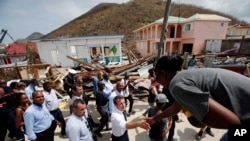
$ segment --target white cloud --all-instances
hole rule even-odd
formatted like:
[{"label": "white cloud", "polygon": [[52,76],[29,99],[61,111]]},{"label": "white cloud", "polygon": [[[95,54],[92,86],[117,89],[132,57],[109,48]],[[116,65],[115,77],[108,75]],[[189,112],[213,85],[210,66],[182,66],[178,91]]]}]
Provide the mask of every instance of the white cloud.
[{"label": "white cloud", "polygon": [[250,8],[250,1],[240,0],[173,0],[173,2],[180,3],[192,4],[194,5],[201,6],[205,8],[214,10],[222,12],[226,14],[232,15],[240,20],[244,20],[250,23],[250,14],[249,16],[250,11],[249,6]]}]

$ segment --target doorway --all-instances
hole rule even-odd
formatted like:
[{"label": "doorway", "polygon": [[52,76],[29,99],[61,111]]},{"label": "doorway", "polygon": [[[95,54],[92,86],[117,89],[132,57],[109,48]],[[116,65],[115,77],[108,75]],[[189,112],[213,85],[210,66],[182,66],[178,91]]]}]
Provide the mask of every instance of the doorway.
[{"label": "doorway", "polygon": [[187,43],[189,44],[183,44],[183,49],[182,53],[184,54],[184,52],[188,52],[188,53],[192,54],[193,44],[191,43]]},{"label": "doorway", "polygon": [[53,49],[52,51],[51,49],[51,54],[53,65],[57,65],[61,64],[59,56],[59,51],[57,49]]}]

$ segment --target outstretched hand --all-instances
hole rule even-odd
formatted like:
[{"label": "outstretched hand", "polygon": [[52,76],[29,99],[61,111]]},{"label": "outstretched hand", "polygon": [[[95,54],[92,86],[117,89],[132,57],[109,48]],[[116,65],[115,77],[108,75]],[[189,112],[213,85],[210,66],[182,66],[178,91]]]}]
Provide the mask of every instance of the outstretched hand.
[{"label": "outstretched hand", "polygon": [[139,127],[144,128],[142,129],[149,130],[150,128],[150,124],[145,121],[147,120],[141,119],[140,119],[139,123]]},{"label": "outstretched hand", "polygon": [[143,119],[149,124],[151,125],[156,122],[155,121],[153,118],[153,117],[148,117]]}]

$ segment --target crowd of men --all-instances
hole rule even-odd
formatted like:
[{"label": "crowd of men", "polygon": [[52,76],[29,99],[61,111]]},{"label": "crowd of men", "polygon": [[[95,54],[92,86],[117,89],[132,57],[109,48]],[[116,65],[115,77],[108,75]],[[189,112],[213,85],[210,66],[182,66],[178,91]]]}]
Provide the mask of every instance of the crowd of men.
[{"label": "crowd of men", "polygon": [[[0,78],[0,106],[1,117],[0,121],[2,125],[0,131],[0,141],[4,141],[7,132],[9,138],[21,141],[25,140],[24,134],[28,135],[28,140],[47,141],[54,141],[54,131],[58,125],[61,129],[60,136],[64,138],[68,137],[70,141],[83,140],[97,140],[97,136],[102,137],[102,131],[105,127],[105,131],[112,130],[112,137],[111,135],[112,141],[129,140],[127,130],[131,128],[140,127],[149,130],[151,126],[144,120],[132,122],[127,121],[127,117],[135,113],[133,106],[134,101],[131,93],[129,87],[131,81],[128,74],[125,73],[124,78],[117,82],[115,85],[110,82],[109,78],[112,72],[109,69],[104,72],[100,71],[93,80],[93,92],[96,98],[96,109],[100,115],[100,123],[95,123],[88,108],[88,97],[84,92],[83,80],[82,76],[75,75],[75,71],[70,70],[64,81],[64,88],[71,100],[70,105],[70,116],[67,122],[64,119],[64,117],[59,107],[59,101],[55,90],[51,86],[51,82],[41,82],[34,79],[30,80],[27,87],[24,82],[12,82],[9,87],[4,77]],[[153,125],[149,138],[158,140],[164,139],[172,124],[171,119],[165,119]],[[154,100],[150,103],[151,107],[147,116],[150,117],[161,112],[163,107],[169,102],[165,95],[159,94],[157,89],[157,97],[153,97],[159,101],[156,101],[156,105],[154,108]],[[152,82],[152,87],[157,83]],[[111,129],[109,122],[111,121],[112,128]],[[126,109],[128,103],[128,111]],[[155,134],[159,132],[160,134]]]},{"label": "crowd of men", "polygon": [[[127,117],[135,113],[133,106],[134,101],[131,93],[129,87],[131,81],[128,74],[125,73],[124,78],[119,81],[117,81],[115,85],[110,82],[109,78],[112,72],[108,68],[105,72],[99,71],[93,81],[93,92],[96,98],[96,109],[100,115],[100,123],[95,123],[88,108],[88,97],[84,92],[83,78],[79,75],[75,75],[76,72],[70,69],[68,74],[64,80],[64,89],[70,97],[71,100],[69,109],[71,114],[67,122],[64,119],[62,112],[59,107],[59,101],[55,90],[51,86],[51,82],[41,82],[34,79],[30,80],[27,87],[24,82],[12,82],[9,87],[4,77],[0,77],[0,110],[1,114],[0,141],[4,141],[7,133],[9,138],[21,141],[25,140],[24,134],[27,134],[28,140],[41,141],[54,141],[54,131],[58,125],[61,129],[60,136],[63,138],[67,138],[71,141],[92,141],[90,140],[96,141],[97,137],[102,137],[102,132],[104,128],[107,131],[111,130],[112,135],[111,137],[113,141],[128,141],[129,139],[127,129],[139,127],[150,131],[149,137],[153,140],[165,140],[169,130],[172,132],[168,139],[169,141],[173,140],[174,131],[172,118],[162,120],[152,125],[148,124],[144,118],[137,121],[127,121]],[[151,117],[161,112],[169,101],[167,97],[159,92],[159,84],[152,78],[154,77],[151,70],[149,70],[149,78],[152,79],[152,83],[150,87],[150,94],[154,87],[154,98],[149,104],[150,108],[147,110],[148,114],[143,116]],[[108,126],[110,121],[111,121],[112,128]]]},{"label": "crowd of men", "polygon": [[[97,77],[93,79],[94,91],[96,98],[96,107],[101,117],[100,123],[95,123],[88,108],[88,98],[85,94],[83,88],[83,80],[81,76],[74,76],[75,71],[70,70],[64,81],[64,88],[71,98],[70,111],[71,115],[66,123],[63,116],[58,106],[58,100],[56,95],[49,82],[42,83],[32,79],[27,87],[24,84],[13,82],[8,87],[4,77],[0,77],[0,141],[4,141],[8,129],[8,137],[21,141],[25,140],[24,133],[27,134],[29,140],[36,141],[54,141],[54,131],[57,126],[61,127],[61,137],[67,137],[71,141],[97,141],[97,136],[102,137],[101,132],[105,126],[107,131],[111,129],[112,141],[130,141],[127,130],[138,127],[148,130],[150,139],[159,141],[166,140],[166,135],[169,131],[168,141],[174,140],[173,136],[175,124],[175,121],[179,121],[177,114],[182,111],[186,114],[188,120],[193,126],[202,128],[196,137],[199,141],[204,131],[213,137],[212,128],[230,129],[221,137],[221,141],[237,140],[235,136],[232,136],[235,131],[232,127],[243,128],[249,131],[250,123],[250,110],[249,106],[250,94],[248,87],[250,84],[250,79],[242,75],[225,69],[209,68],[205,68],[182,70],[184,60],[181,56],[177,55],[172,56],[164,56],[159,59],[152,70],[149,71],[149,78],[152,82],[150,87],[148,100],[150,108],[145,109],[145,117],[136,121],[127,121],[127,117],[136,112],[133,109],[133,99],[128,88],[131,81],[126,73],[123,80],[117,82],[115,86],[110,82],[109,77],[112,72],[108,69],[103,72],[98,72]],[[160,92],[158,88],[160,84],[164,89]],[[240,138],[242,141],[250,138],[248,133],[248,137]],[[129,107],[126,111],[127,101],[129,101]],[[109,121],[111,121],[112,128],[109,127]],[[96,130],[92,131],[95,126]]]},{"label": "crowd of men", "polygon": [[[130,81],[128,75],[126,74],[124,79],[118,82],[115,86],[110,82],[109,77],[111,73],[110,71],[98,72],[97,77],[93,79],[94,90],[93,91],[96,97],[96,108],[101,117],[100,123],[95,123],[88,108],[88,97],[84,92],[83,80],[82,76],[75,76],[75,72],[70,69],[68,74],[64,80],[64,88],[71,100],[70,105],[70,117],[66,123],[62,112],[59,107],[59,100],[55,90],[52,87],[50,82],[42,82],[35,79],[29,80],[27,87],[25,82],[13,82],[8,86],[5,78],[0,76],[0,111],[1,117],[0,122],[0,141],[4,141],[7,133],[9,138],[20,141],[24,141],[25,139],[24,135],[27,134],[28,140],[47,141],[54,141],[54,131],[58,125],[61,129],[60,137],[68,137],[70,141],[83,140],[97,140],[97,136],[102,137],[101,131],[105,128],[106,131],[111,130],[109,126],[112,110],[116,109],[112,100],[118,95],[123,96],[126,101],[128,100],[130,105],[126,117],[136,113],[133,109],[133,99],[128,90]],[[96,126],[96,130],[92,129]]]}]

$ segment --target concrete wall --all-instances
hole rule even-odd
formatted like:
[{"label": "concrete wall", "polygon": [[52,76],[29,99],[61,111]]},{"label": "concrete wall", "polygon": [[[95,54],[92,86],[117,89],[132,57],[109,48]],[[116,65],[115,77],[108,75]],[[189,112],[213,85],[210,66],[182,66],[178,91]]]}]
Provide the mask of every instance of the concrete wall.
[{"label": "concrete wall", "polygon": [[[121,54],[122,56],[121,49],[121,40],[123,37],[123,35],[119,35],[115,36],[97,36],[69,38],[59,38],[43,40],[35,40],[33,41],[37,42],[38,50],[42,62],[51,64],[53,66],[57,64],[58,63],[63,67],[70,67],[74,66],[74,62],[66,57],[68,55],[74,57],[74,56],[78,58],[84,58],[89,62],[87,63],[91,63],[91,57],[90,48],[95,47],[101,47],[102,49],[102,54],[105,54],[104,53],[104,47],[108,47],[113,48],[111,47],[116,46],[117,50],[117,54],[110,54],[106,56],[106,58],[108,57],[117,56],[121,64]],[[57,53],[57,57],[52,57],[52,52]],[[105,61],[105,56],[104,55],[102,56],[104,63]],[[76,50],[72,52],[72,48],[75,48]]]},{"label": "concrete wall", "polygon": [[[170,27],[175,27],[175,33],[174,38],[169,38],[170,32],[169,30],[168,32],[168,36],[165,42],[164,53],[168,53],[167,52],[171,54],[176,52],[181,53],[183,52],[183,45],[186,44],[191,44],[193,45],[191,54],[200,54],[204,52],[206,44],[206,40],[209,39],[225,39],[229,21],[204,20],[192,20],[194,21],[190,21],[181,23],[172,23],[168,25],[168,29],[170,29]],[[141,38],[135,38],[136,42],[136,47],[141,54],[141,55],[145,57],[152,54],[154,54],[158,51],[155,51],[155,47],[154,43],[159,42],[160,42],[160,37],[162,29],[162,25],[158,23],[154,23],[135,31],[134,34]],[[148,52],[148,41],[150,41],[150,52]],[[189,25],[190,25],[190,29],[188,30],[185,28]],[[146,37],[151,37],[152,36],[153,37],[149,39]],[[174,42],[178,42],[177,44]]]},{"label": "concrete wall", "polygon": [[228,22],[214,21],[195,21],[194,24],[194,34],[195,40],[193,48],[193,54],[198,54],[202,52],[205,48],[206,40],[209,39],[225,39],[226,34],[228,26]]}]

